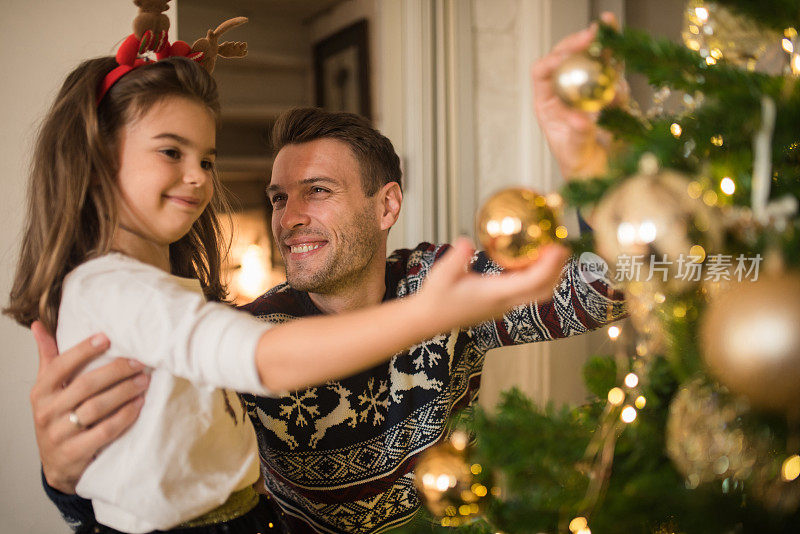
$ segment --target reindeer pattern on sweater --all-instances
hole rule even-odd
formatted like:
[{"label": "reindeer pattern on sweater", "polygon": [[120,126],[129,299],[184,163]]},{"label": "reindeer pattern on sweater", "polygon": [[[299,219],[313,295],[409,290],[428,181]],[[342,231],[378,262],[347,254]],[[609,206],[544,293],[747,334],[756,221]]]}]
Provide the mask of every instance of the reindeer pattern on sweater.
[{"label": "reindeer pattern on sweater", "polygon": [[[266,485],[294,524],[292,531],[379,533],[408,520],[421,505],[413,484],[413,468],[416,455],[445,437],[449,415],[477,400],[485,352],[501,346],[554,339],[582,333],[623,315],[622,297],[602,281],[587,283],[578,272],[579,265],[574,259],[567,263],[552,300],[517,307],[500,319],[434,337],[393,356],[391,360],[352,377],[272,398],[242,395],[256,429]],[[412,250],[398,250],[387,259],[385,300],[404,297],[417,291],[432,265],[450,246],[423,243]],[[321,314],[307,295],[282,284],[242,308],[267,321],[281,323],[296,318]],[[490,275],[499,273],[501,269],[480,252],[473,260],[472,269]]]}]

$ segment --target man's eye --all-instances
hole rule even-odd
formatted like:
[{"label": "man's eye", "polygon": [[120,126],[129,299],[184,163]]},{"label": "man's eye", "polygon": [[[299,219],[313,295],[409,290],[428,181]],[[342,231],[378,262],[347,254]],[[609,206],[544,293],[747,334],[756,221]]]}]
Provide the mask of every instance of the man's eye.
[{"label": "man's eye", "polygon": [[321,187],[312,187],[312,192],[315,193],[325,193],[329,192],[328,190]]},{"label": "man's eye", "polygon": [[271,202],[273,206],[281,202],[285,201],[285,195],[275,195],[271,198]]}]

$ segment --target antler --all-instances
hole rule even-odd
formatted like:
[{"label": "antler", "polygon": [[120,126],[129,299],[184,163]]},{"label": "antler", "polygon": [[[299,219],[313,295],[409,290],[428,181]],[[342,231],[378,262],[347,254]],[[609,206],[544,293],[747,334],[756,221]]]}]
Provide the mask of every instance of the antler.
[{"label": "antler", "polygon": [[247,46],[246,42],[235,42],[227,41],[219,44],[219,37],[226,32],[249,21],[247,17],[237,17],[225,21],[218,26],[215,30],[209,30],[206,36],[195,41],[192,46],[192,52],[199,52],[203,53],[203,57],[199,62],[209,73],[213,72],[215,65],[217,56],[230,58],[239,57],[245,57],[247,53]]}]

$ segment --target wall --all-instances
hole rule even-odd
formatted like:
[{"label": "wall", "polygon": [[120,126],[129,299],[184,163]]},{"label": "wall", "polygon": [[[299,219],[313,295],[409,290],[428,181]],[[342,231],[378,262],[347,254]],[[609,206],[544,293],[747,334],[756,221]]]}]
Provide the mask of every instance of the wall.
[{"label": "wall", "polygon": [[[67,72],[84,58],[113,53],[118,42],[130,32],[131,21],[136,12],[131,2],[100,0],[82,0],[78,2],[43,0],[13,0],[3,4],[4,13],[0,23],[0,61],[7,73],[0,90],[3,123],[0,132],[0,178],[3,194],[0,198],[0,302],[6,303],[16,263],[18,244],[23,222],[28,162],[37,124],[45,112]],[[39,478],[40,466],[34,436],[28,395],[37,371],[37,353],[30,333],[6,317],[0,319],[0,336],[4,348],[0,363],[0,403],[3,407],[0,439],[0,533],[50,534],[70,531],[43,493]]]}]

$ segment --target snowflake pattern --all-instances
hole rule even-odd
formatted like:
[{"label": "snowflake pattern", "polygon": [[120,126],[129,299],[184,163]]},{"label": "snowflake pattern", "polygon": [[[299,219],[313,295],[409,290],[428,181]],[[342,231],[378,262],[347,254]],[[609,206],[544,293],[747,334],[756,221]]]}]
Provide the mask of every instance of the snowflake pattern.
[{"label": "snowflake pattern", "polygon": [[358,396],[359,405],[363,408],[359,415],[360,422],[366,422],[369,418],[370,412],[374,411],[372,422],[373,425],[377,425],[382,422],[385,418],[381,410],[388,411],[389,402],[388,393],[388,382],[384,380],[380,381],[377,389],[374,389],[375,379],[371,376],[363,393]]},{"label": "snowflake pattern", "polygon": [[414,367],[418,370],[425,366],[426,358],[428,366],[432,367],[439,362],[441,355],[432,349],[445,347],[448,337],[440,334],[422,343],[411,348],[409,353],[416,356],[413,361]]},{"label": "snowflake pattern", "polygon": [[317,388],[310,388],[304,391],[292,393],[284,397],[285,400],[288,400],[292,403],[288,405],[282,405],[280,408],[280,416],[286,418],[290,418],[296,409],[297,411],[295,422],[297,426],[304,427],[308,422],[304,413],[305,411],[311,419],[319,415],[319,410],[317,404],[305,404],[304,401],[312,400],[317,398]]}]

